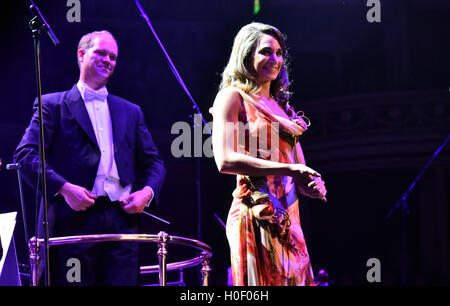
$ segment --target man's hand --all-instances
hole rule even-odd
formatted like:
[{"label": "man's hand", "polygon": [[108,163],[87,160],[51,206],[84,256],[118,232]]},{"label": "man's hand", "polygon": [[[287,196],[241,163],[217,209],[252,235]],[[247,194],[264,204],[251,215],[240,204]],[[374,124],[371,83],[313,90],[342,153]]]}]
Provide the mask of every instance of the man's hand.
[{"label": "man's hand", "polygon": [[144,187],[144,188],[135,192],[131,194],[127,197],[120,199],[121,206],[124,211],[129,214],[142,213],[147,204],[153,197],[153,192],[151,188]]},{"label": "man's hand", "polygon": [[95,203],[97,196],[91,193],[83,187],[66,182],[61,188],[59,192],[64,198],[67,204],[75,211],[84,211]]}]

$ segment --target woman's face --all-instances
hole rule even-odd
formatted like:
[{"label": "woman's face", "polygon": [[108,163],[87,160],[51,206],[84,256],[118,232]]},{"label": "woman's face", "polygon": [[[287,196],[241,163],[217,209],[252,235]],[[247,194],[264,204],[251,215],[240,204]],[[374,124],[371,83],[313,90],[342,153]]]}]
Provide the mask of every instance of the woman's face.
[{"label": "woman's face", "polygon": [[261,84],[275,80],[280,72],[283,64],[283,52],[281,47],[277,39],[270,35],[264,34],[259,40],[256,46],[253,56],[252,66],[252,70],[255,75],[257,83]]}]

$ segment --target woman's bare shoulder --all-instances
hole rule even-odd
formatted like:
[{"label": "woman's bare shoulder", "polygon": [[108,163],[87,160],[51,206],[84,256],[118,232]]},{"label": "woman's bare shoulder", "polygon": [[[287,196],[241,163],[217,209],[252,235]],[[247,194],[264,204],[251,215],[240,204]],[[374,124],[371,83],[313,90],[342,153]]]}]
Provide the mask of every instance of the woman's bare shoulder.
[{"label": "woman's bare shoulder", "polygon": [[214,104],[214,108],[218,108],[222,110],[226,109],[231,110],[236,110],[241,108],[243,100],[242,94],[241,90],[235,87],[231,86],[230,86],[220,90],[217,95]]},{"label": "woman's bare shoulder", "polygon": [[244,92],[240,89],[236,87],[232,86],[228,86],[228,87],[222,89],[218,92],[217,96],[227,100],[231,99],[234,100],[238,100],[242,101],[243,97],[242,98],[243,93]]}]

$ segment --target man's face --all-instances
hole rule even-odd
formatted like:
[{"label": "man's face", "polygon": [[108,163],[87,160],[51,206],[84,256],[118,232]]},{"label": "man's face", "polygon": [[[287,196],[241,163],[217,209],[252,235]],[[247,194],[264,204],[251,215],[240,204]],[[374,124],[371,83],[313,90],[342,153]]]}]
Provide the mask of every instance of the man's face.
[{"label": "man's face", "polygon": [[105,85],[113,73],[115,68],[118,55],[118,47],[113,37],[106,34],[97,37],[94,39],[92,47],[86,50],[78,50],[78,55],[80,63],[80,79],[94,89],[97,89]]}]

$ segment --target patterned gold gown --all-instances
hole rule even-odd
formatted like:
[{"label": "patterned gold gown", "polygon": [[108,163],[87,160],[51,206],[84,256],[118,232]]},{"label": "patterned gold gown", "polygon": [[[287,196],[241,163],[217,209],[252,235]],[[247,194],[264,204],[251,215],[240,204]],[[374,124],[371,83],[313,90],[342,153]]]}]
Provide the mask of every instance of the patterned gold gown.
[{"label": "patterned gold gown", "polygon": [[[314,285],[314,279],[307,248],[301,226],[299,214],[299,203],[294,182],[291,177],[281,176],[253,177],[237,175],[237,186],[233,194],[233,201],[227,218],[226,231],[230,248],[233,279],[234,285],[247,286],[303,286]],[[235,130],[236,149],[251,155],[255,153],[249,146],[255,138],[259,139],[255,157],[274,160],[284,163],[298,163],[300,158],[296,149],[296,143],[306,126],[280,113],[276,116],[273,111],[253,97],[239,90],[244,101],[239,120],[244,127],[245,141],[236,141],[242,131]],[[266,135],[265,141],[267,145],[260,145],[261,136]],[[278,144],[270,142],[277,139]]]}]

